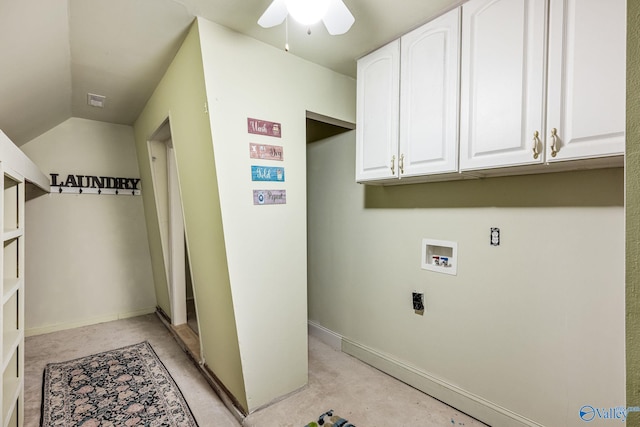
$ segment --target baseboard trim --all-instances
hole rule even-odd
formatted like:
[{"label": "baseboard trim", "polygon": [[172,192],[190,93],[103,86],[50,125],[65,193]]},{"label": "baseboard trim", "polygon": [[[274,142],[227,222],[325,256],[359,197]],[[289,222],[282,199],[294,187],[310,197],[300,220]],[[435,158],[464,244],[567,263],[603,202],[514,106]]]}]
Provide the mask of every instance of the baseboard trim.
[{"label": "baseboard trim", "polygon": [[342,336],[342,351],[372,366],[429,395],[469,415],[494,427],[512,427],[516,426],[527,427],[544,427],[531,420],[449,383],[383,353]]},{"label": "baseboard trim", "polygon": [[154,313],[157,310],[155,306],[127,312],[116,313],[103,316],[95,317],[74,322],[62,323],[47,326],[25,329],[25,337],[35,336],[44,334],[86,326],[123,319]]},{"label": "baseboard trim", "polygon": [[315,337],[335,350],[342,351],[342,336],[332,331],[313,321],[309,320],[308,323],[308,334]]}]

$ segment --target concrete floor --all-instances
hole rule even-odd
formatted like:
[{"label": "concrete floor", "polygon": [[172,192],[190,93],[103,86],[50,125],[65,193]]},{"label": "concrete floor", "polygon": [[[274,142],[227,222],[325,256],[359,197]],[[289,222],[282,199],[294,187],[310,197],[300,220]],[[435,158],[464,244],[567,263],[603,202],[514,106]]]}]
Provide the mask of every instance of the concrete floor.
[{"label": "concrete floor", "polygon": [[241,426],[222,403],[193,363],[175,341],[171,334],[154,314],[121,320],[25,338],[25,427],[39,427],[41,400],[42,376],[46,364],[52,362],[61,362],[133,344],[147,340],[151,345],[172,376],[182,392],[200,426],[235,427]]},{"label": "concrete floor", "polygon": [[[249,415],[242,425],[250,427],[302,427],[322,413],[330,409],[359,427],[382,427],[395,426],[418,427],[441,426],[483,426],[484,424],[430,397],[343,353],[336,351],[311,336],[309,342],[309,386],[283,400]],[[25,342],[25,427],[39,426],[43,369],[47,363],[64,361],[148,340],[179,386],[195,417],[201,427],[237,427],[241,425],[225,407],[172,336],[155,315],[143,316],[27,338]]]}]

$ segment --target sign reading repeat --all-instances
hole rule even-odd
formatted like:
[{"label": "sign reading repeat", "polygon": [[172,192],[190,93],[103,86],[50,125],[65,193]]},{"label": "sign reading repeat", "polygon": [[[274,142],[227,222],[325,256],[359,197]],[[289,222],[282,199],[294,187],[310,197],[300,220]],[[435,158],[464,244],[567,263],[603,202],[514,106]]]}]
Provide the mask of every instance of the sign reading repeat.
[{"label": "sign reading repeat", "polygon": [[279,205],[286,204],[286,190],[253,190],[253,201],[254,205]]},{"label": "sign reading repeat", "polygon": [[58,173],[51,173],[51,192],[71,194],[94,194],[137,195],[141,195],[141,190],[139,186],[141,178],[133,178],[104,176],[69,174],[64,179]]}]

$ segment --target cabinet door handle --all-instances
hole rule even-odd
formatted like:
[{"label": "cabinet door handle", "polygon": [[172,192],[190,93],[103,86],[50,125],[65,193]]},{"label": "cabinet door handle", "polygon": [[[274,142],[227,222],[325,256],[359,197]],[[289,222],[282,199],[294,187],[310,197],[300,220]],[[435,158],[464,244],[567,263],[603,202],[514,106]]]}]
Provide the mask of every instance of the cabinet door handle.
[{"label": "cabinet door handle", "polygon": [[401,154],[400,158],[399,159],[399,168],[400,174],[404,174],[404,154]]},{"label": "cabinet door handle", "polygon": [[551,141],[552,139],[551,148],[551,156],[555,158],[559,150],[558,147],[558,141],[557,130],[558,129],[554,128],[551,131]]},{"label": "cabinet door handle", "polygon": [[393,176],[395,173],[395,161],[396,157],[397,156],[393,155],[391,161],[391,170]]},{"label": "cabinet door handle", "polygon": [[534,131],[533,142],[533,158],[537,160],[540,154],[540,145],[541,145],[539,137],[539,133],[538,131]]}]

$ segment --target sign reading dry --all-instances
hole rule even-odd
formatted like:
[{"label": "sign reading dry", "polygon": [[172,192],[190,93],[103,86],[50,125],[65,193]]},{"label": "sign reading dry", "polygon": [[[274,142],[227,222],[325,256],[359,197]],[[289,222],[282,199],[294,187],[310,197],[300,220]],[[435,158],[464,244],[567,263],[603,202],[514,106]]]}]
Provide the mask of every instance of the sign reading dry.
[{"label": "sign reading dry", "polygon": [[271,160],[283,161],[283,146],[266,145],[262,144],[250,143],[250,158],[254,159]]}]

